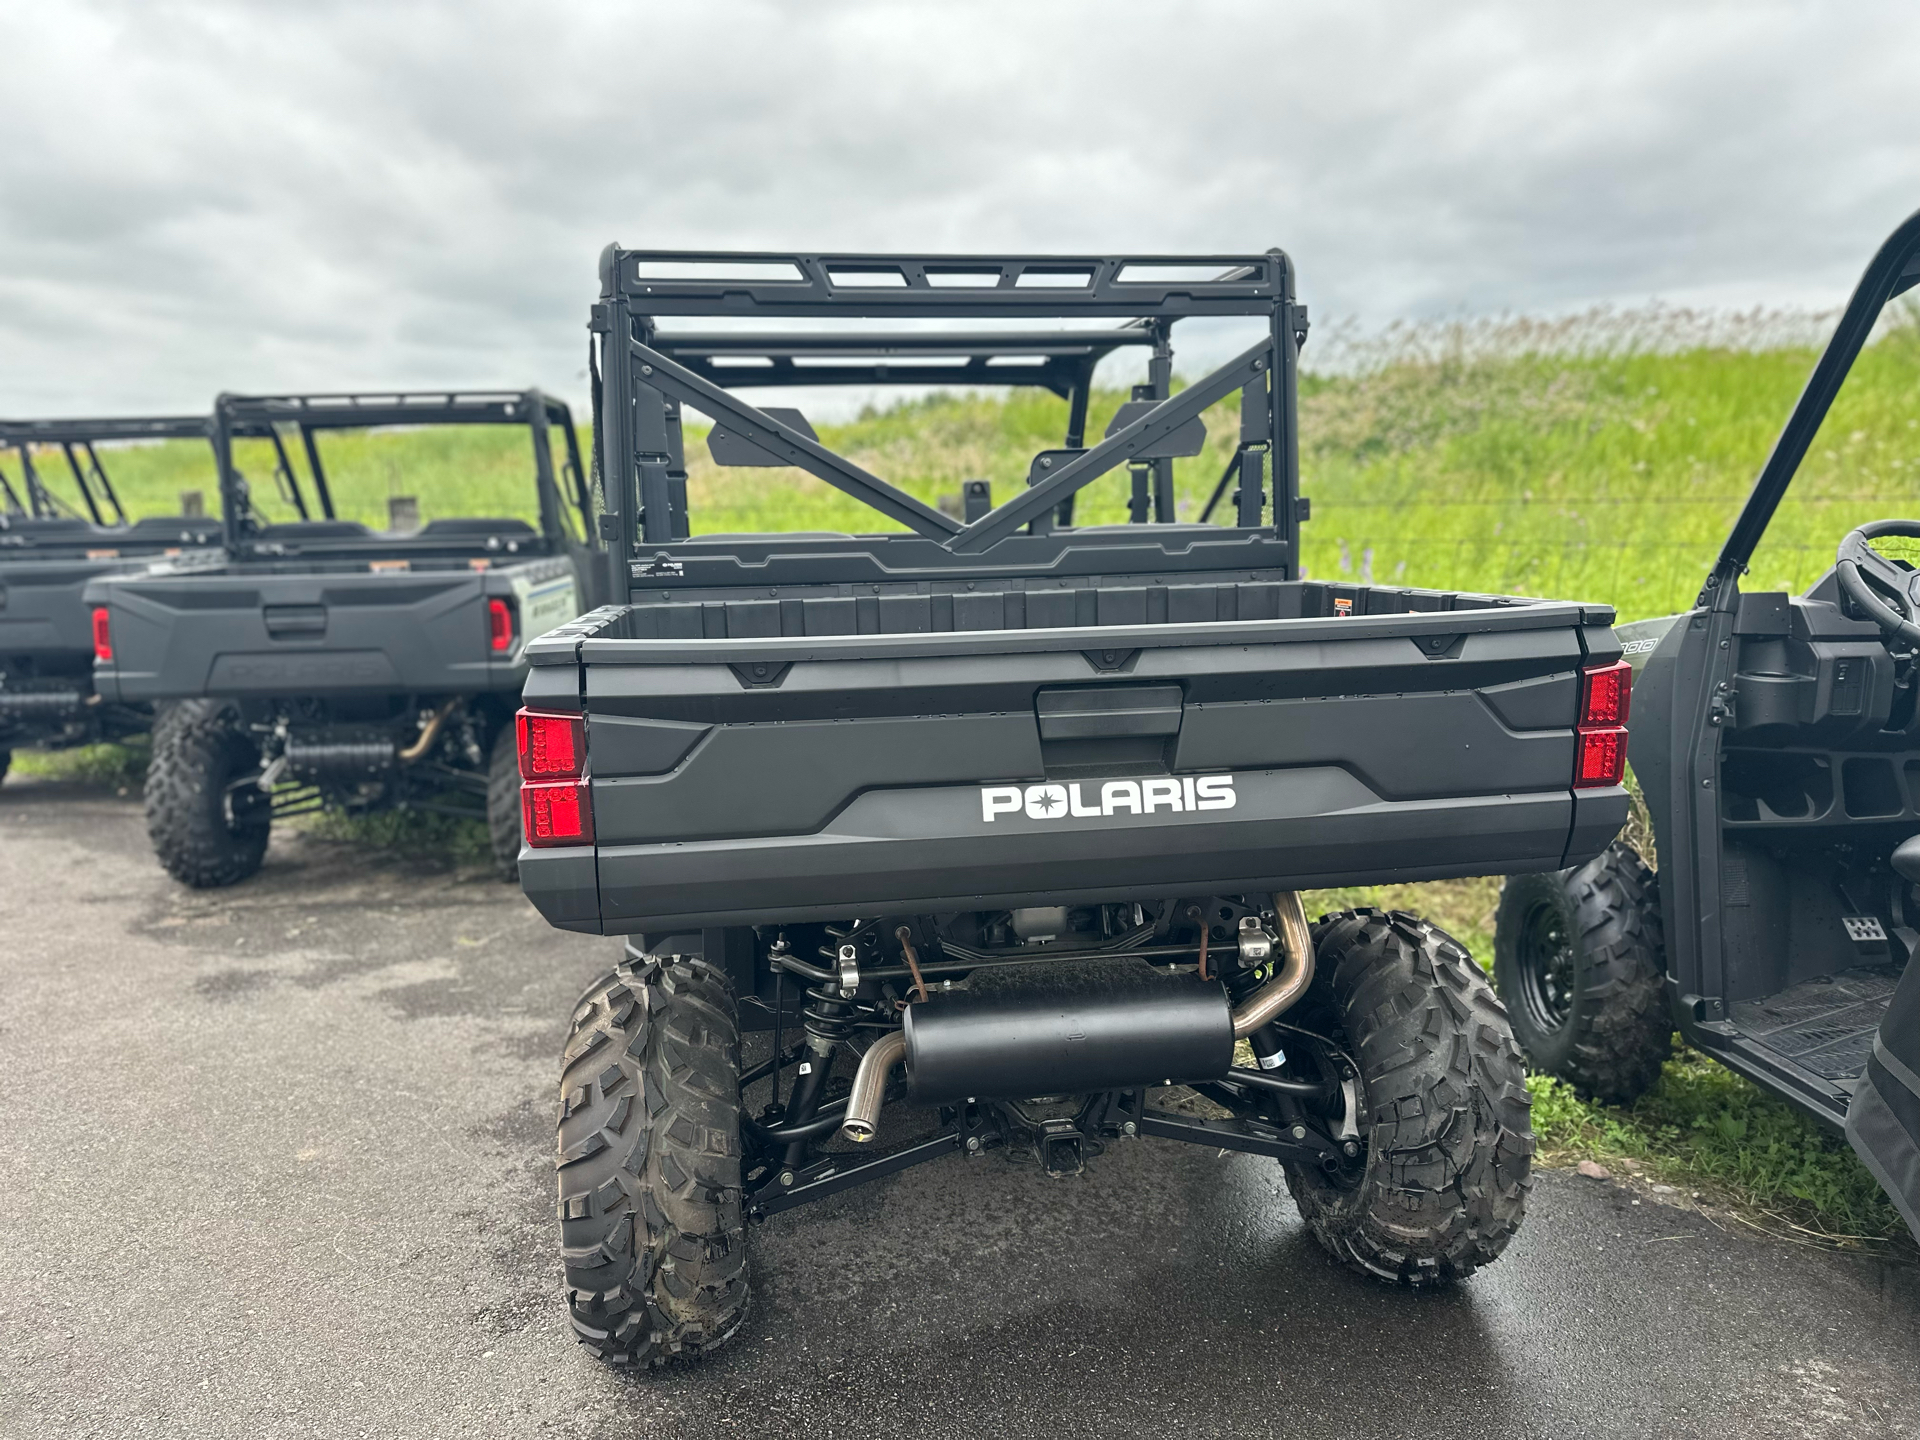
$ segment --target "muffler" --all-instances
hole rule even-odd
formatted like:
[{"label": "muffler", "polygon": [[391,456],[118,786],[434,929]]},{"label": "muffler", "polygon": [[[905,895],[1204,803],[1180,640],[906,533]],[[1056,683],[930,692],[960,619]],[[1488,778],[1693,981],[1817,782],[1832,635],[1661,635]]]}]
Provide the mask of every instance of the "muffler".
[{"label": "muffler", "polygon": [[354,783],[380,779],[397,767],[396,747],[391,736],[377,729],[356,729],[343,727],[318,731],[293,731],[287,736],[283,752],[290,776],[303,783]]},{"label": "muffler", "polygon": [[76,688],[27,690],[0,689],[0,718],[16,720],[37,721],[63,720],[80,716],[86,699]]},{"label": "muffler", "polygon": [[1168,976],[1142,968],[1092,967],[1071,978],[1001,992],[941,994],[908,1007],[901,1030],[881,1037],[861,1059],[841,1133],[855,1142],[873,1138],[890,1068],[904,1059],[911,1098],[928,1103],[967,1098],[1018,1099],[1224,1078],[1231,1067],[1235,1041],[1264,1025],[1297,1001],[1312,980],[1313,958],[1308,927],[1296,893],[1274,896],[1283,960],[1278,975],[1234,1008],[1222,984],[1191,974]]},{"label": "muffler", "polygon": [[967,1098],[1015,1099],[1221,1078],[1230,1067],[1234,1042],[1230,1008],[1222,985],[1193,975],[1165,976],[1145,968],[1105,966],[1067,980],[1000,993],[941,995],[906,1009],[902,1030],[910,1096],[918,1102],[934,1102]]}]

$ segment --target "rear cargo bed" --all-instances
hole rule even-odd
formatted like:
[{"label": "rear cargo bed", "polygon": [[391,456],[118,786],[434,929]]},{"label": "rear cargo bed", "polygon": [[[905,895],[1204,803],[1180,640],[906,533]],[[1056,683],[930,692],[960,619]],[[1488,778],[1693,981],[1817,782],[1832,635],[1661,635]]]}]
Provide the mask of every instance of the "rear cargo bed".
[{"label": "rear cargo bed", "polygon": [[95,667],[96,687],[109,699],[136,701],[183,697],[314,696],[354,692],[469,693],[516,689],[523,669],[517,649],[501,653],[490,649],[487,601],[498,596],[514,607],[518,635],[535,634],[574,609],[575,580],[571,563],[563,558],[540,558],[475,570],[465,562],[301,563],[236,563],[183,566],[174,571],[111,577],[89,590],[89,602],[110,609],[113,656]]},{"label": "rear cargo bed", "polygon": [[[886,633],[879,626],[908,607],[838,595],[785,595],[754,611],[735,598],[677,603],[680,627],[699,617],[700,638],[661,639],[664,606],[609,607],[531,646],[529,705],[585,712],[596,846],[525,852],[527,890],[555,924],[611,932],[1085,902],[1220,887],[1251,891],[1557,868],[1594,854],[1625,818],[1624,791],[1571,789],[1579,668],[1618,657],[1606,608],[1413,591],[1363,591],[1285,581],[1192,586],[1191,608],[1246,609],[1249,590],[1274,617],[1013,628],[1035,610],[1032,591],[924,597],[927,616],[970,606],[1009,627]],[[1174,588],[1129,582],[1144,618],[1176,614]],[[1119,604],[1096,584],[1073,602],[1099,616]],[[840,633],[788,633],[787,606],[805,631],[832,615]],[[738,639],[742,619],[775,632]]]}]

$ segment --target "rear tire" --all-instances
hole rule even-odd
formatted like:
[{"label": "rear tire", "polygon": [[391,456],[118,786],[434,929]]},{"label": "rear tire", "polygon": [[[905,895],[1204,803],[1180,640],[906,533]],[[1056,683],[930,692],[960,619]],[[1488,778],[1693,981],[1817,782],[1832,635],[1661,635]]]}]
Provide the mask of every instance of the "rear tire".
[{"label": "rear tire", "polygon": [[1355,1171],[1338,1176],[1306,1163],[1285,1166],[1290,1192],[1314,1236],[1337,1260],[1388,1282],[1418,1286],[1443,1284],[1462,1278],[1500,1256],[1524,1218],[1534,1144],[1523,1064],[1498,998],[1466,951],[1443,932],[1410,914],[1367,909],[1324,917],[1314,928],[1319,975],[1299,1008],[1298,1025],[1331,1037],[1358,1063],[1361,1094],[1356,1122],[1367,1148]]},{"label": "rear tire", "polygon": [[743,1324],[749,1305],[741,1174],[738,1024],[732,994],[723,975],[696,957],[630,957],[588,991],[576,1009],[564,1060],[557,1142],[558,1204],[568,1305],[575,1333],[601,1360],[616,1366],[653,1366],[677,1355],[700,1357],[728,1341]]},{"label": "rear tire", "polygon": [[256,873],[263,861],[271,829],[271,798],[254,787],[243,786],[228,794],[230,783],[260,771],[260,752],[254,741],[236,728],[234,715],[214,702],[192,701],[175,707],[161,736],[156,737],[145,783],[144,798],[150,840],[163,867],[177,880],[196,889],[229,886]]},{"label": "rear tire", "polygon": [[1505,881],[1496,920],[1494,979],[1510,1010],[1515,1035],[1532,1069],[1566,1080],[1583,1098],[1628,1105],[1655,1084],[1670,1053],[1673,1022],[1666,993],[1663,935],[1655,877],[1631,846],[1617,840],[1583,867],[1557,873],[1516,876]]},{"label": "rear tire", "polygon": [[497,732],[492,742],[489,759],[487,802],[487,819],[492,857],[503,880],[518,880],[518,856],[522,840],[519,761],[514,722],[510,719]]}]

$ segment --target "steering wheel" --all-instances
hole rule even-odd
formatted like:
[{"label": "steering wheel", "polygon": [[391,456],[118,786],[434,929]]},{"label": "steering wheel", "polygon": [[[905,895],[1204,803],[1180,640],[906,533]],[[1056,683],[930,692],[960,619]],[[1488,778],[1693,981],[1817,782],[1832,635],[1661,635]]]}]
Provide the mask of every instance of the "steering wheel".
[{"label": "steering wheel", "polygon": [[1920,539],[1920,521],[1891,519],[1868,523],[1851,531],[1840,543],[1837,553],[1836,579],[1844,595],[1891,638],[1902,640],[1910,648],[1920,651],[1920,572],[1877,553],[1868,542],[1878,537],[1895,536]]}]

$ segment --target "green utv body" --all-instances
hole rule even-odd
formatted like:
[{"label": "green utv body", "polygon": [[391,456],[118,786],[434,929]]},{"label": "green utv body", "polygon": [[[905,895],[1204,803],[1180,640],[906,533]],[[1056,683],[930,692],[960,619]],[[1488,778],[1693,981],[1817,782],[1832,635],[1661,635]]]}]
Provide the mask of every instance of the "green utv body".
[{"label": "green utv body", "polygon": [[[1297,892],[1310,887],[1561,869],[1600,855],[1627,815],[1619,728],[1582,725],[1583,675],[1621,668],[1607,606],[1311,581],[1300,576],[1295,366],[1308,326],[1288,257],[932,257],[665,253],[612,249],[601,260],[596,438],[609,535],[610,603],[532,643],[520,733],[526,894],[557,927],[630,937],[626,959],[581,999],[563,1064],[558,1201],[570,1308],[578,1335],[609,1362],[643,1364],[711,1349],[737,1331],[748,1306],[743,1224],[926,1160],[999,1150],[1068,1176],[1110,1144],[1170,1138],[1276,1158],[1313,1233],[1343,1262],[1399,1284],[1444,1284],[1499,1256],[1522,1218],[1533,1144],[1523,1071],[1498,1000],[1459,944],[1413,915],[1357,911],[1308,923]],[[936,509],[823,446],[799,411],[746,404],[735,387],[901,384],[1034,386],[1061,397],[1062,443],[1032,457],[1026,486],[997,503],[982,480]],[[884,516],[876,533],[694,535],[686,488],[687,411],[708,416],[717,465],[794,465]],[[1176,515],[1172,466],[1205,443],[1203,411],[1237,398],[1237,444],[1202,516]],[[1197,316],[1233,321],[1247,348],[1183,389],[1172,387],[1173,327]],[[1145,378],[1099,438],[1086,433],[1096,367],[1107,357],[1144,360]],[[1125,474],[1130,523],[1076,524],[1076,494]]]}]

